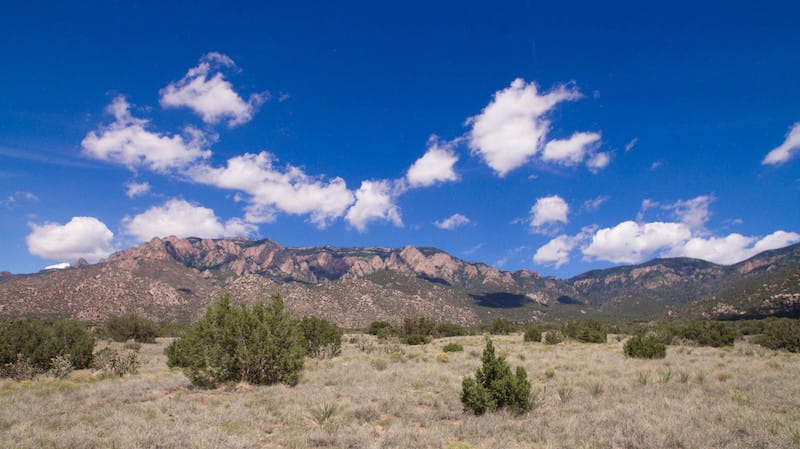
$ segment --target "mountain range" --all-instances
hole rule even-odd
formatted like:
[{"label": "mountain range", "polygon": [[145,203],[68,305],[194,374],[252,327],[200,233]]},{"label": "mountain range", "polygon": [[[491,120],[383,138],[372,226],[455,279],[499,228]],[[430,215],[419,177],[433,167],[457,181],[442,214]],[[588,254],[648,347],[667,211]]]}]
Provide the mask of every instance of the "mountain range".
[{"label": "mountain range", "polygon": [[69,317],[97,321],[112,315],[134,312],[159,320],[190,321],[199,317],[222,293],[228,292],[234,301],[254,302],[279,292],[295,315],[319,315],[346,327],[362,327],[375,320],[400,321],[403,317],[426,316],[436,320],[471,325],[501,317],[517,321],[568,319],[582,317],[649,319],[665,316],[688,316],[729,319],[777,315],[800,316],[800,244],[762,253],[735,265],[723,266],[696,259],[678,258],[658,259],[642,264],[592,271],[567,279],[543,276],[531,270],[503,271],[482,263],[467,262],[434,248],[336,248],[331,246],[286,248],[271,240],[175,238],[159,238],[114,254],[97,264],[79,263],[74,267],[21,275],[0,272],[0,316]]}]

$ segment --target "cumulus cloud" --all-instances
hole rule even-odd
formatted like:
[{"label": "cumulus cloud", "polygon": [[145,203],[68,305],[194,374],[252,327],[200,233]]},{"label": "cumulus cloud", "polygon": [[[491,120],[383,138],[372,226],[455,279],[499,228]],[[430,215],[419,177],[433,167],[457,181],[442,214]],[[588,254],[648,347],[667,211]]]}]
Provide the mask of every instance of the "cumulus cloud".
[{"label": "cumulus cloud", "polygon": [[417,159],[407,171],[406,178],[411,187],[423,187],[432,185],[438,182],[454,181],[458,180],[458,176],[455,172],[454,165],[458,161],[458,157],[452,149],[453,143],[442,143],[435,136],[431,136],[428,143],[428,150],[421,158]]},{"label": "cumulus cloud", "polygon": [[185,129],[183,136],[177,135],[168,136],[148,131],[146,127],[148,120],[133,117],[130,111],[130,106],[124,96],[117,96],[106,110],[115,117],[115,121],[109,125],[88,133],[81,143],[84,155],[93,158],[123,165],[131,169],[142,167],[159,172],[166,172],[172,169],[183,167],[196,160],[209,157],[212,152],[202,149],[210,143],[209,137],[199,130],[189,127]]},{"label": "cumulus cloud", "polygon": [[187,107],[200,116],[205,123],[215,124],[224,119],[228,119],[228,126],[234,126],[245,123],[251,120],[256,110],[268,97],[267,93],[252,94],[246,101],[236,92],[220,70],[224,68],[236,68],[235,63],[227,55],[213,52],[202,57],[200,63],[195,67],[191,68],[183,78],[176,82],[171,83],[160,91],[160,104],[165,108]]},{"label": "cumulus cloud", "polygon": [[129,198],[133,198],[144,195],[150,191],[150,183],[146,182],[139,183],[132,181],[125,185],[126,189],[126,194]]},{"label": "cumulus cloud", "polygon": [[568,220],[567,216],[569,211],[569,207],[565,200],[556,194],[552,196],[544,197],[537,199],[536,203],[531,207],[530,214],[530,225],[533,232],[542,233],[547,233],[550,226],[559,223],[567,224]]},{"label": "cumulus cloud", "polygon": [[468,136],[470,149],[481,156],[484,160],[500,177],[504,177],[508,172],[526,163],[530,158],[538,153],[550,128],[550,123],[545,116],[557,103],[578,99],[582,96],[576,89],[562,85],[544,94],[540,94],[537,85],[533,82],[528,83],[519,78],[514,80],[508,88],[495,93],[491,102],[477,115],[468,119],[466,124],[471,126]]},{"label": "cumulus cloud", "polygon": [[784,141],[781,145],[771,150],[762,161],[762,164],[777,165],[783,164],[800,152],[800,122],[793,125],[789,132],[788,132]]},{"label": "cumulus cloud", "polygon": [[171,199],[161,206],[155,206],[140,214],[133,217],[127,217],[123,220],[125,233],[134,237],[139,241],[147,241],[155,237],[165,237],[173,235],[181,238],[190,237],[213,238],[236,236],[249,236],[258,231],[255,225],[246,223],[237,218],[222,222],[212,209],[193,204],[181,199]]},{"label": "cumulus cloud", "polygon": [[596,173],[603,169],[609,165],[611,161],[611,153],[607,152],[599,152],[594,154],[587,160],[586,165],[591,172]]},{"label": "cumulus cloud", "polygon": [[534,263],[545,265],[552,265],[557,269],[570,261],[570,254],[577,244],[577,238],[566,235],[560,235],[547,243],[538,249],[533,258]]},{"label": "cumulus cloud", "polygon": [[675,247],[688,240],[692,236],[690,228],[683,223],[655,222],[642,224],[632,221],[625,221],[611,228],[600,229],[592,236],[590,244],[582,249],[583,254],[589,258],[597,260],[604,260],[619,263],[635,263],[640,262],[651,256],[657,251]]},{"label": "cumulus cloud", "polygon": [[590,152],[600,144],[601,135],[599,133],[581,132],[577,132],[567,139],[558,139],[550,140],[545,146],[541,157],[544,161],[557,163],[562,165],[573,166],[581,163],[589,152]]},{"label": "cumulus cloud", "polygon": [[310,221],[323,229],[333,220],[344,215],[347,210],[354,202],[354,195],[347,187],[345,181],[338,177],[329,180],[308,175],[300,168],[290,165],[276,168],[274,156],[266,152],[256,154],[249,153],[229,159],[224,167],[213,167],[203,164],[192,167],[187,173],[190,178],[196,182],[222,188],[240,191],[250,195],[246,200],[249,204],[245,218],[248,222],[258,223],[274,221],[275,215],[279,212],[296,215],[310,215]]},{"label": "cumulus cloud", "polygon": [[458,213],[456,213],[445,219],[439,220],[434,222],[434,224],[437,228],[447,230],[452,230],[456,228],[470,223],[470,219],[463,215]]},{"label": "cumulus cloud", "polygon": [[63,261],[76,261],[82,258],[93,263],[109,255],[113,250],[113,234],[105,224],[95,217],[74,217],[65,224],[52,223],[36,224],[30,224],[32,231],[26,238],[29,253],[45,259]]},{"label": "cumulus cloud", "polygon": [[356,200],[354,205],[349,209],[345,217],[346,221],[356,229],[361,232],[365,231],[369,223],[377,220],[388,221],[399,227],[403,226],[399,208],[395,203],[396,187],[391,181],[385,180],[378,181],[363,181],[360,188],[355,193]]},{"label": "cumulus cloud", "polygon": [[681,246],[673,249],[670,255],[697,258],[721,264],[730,265],[752,257],[761,252],[784,247],[795,243],[800,242],[800,234],[792,232],[786,232],[781,230],[761,238],[744,236],[735,232],[724,237],[716,237],[704,238],[696,237],[689,240]]},{"label": "cumulus cloud", "polygon": [[710,205],[715,199],[714,195],[704,195],[688,200],[680,200],[674,203],[662,206],[663,209],[674,211],[676,218],[681,222],[687,224],[692,230],[702,230],[710,218],[711,214],[709,209]]}]

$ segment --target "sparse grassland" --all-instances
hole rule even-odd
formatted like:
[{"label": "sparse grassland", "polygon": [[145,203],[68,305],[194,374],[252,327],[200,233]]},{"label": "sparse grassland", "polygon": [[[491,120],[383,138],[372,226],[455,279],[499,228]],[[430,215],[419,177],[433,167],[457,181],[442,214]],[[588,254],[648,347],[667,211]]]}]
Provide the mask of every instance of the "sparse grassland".
[{"label": "sparse grassland", "polygon": [[[568,342],[552,345],[524,342],[521,334],[491,337],[498,354],[506,354],[513,365],[525,367],[532,387],[533,411],[519,417],[504,411],[477,416],[463,411],[460,399],[462,379],[480,367],[484,336],[452,337],[417,346],[400,345],[368,335],[344,336],[341,354],[328,359],[307,359],[297,386],[229,384],[213,390],[195,389],[179,370],[168,370],[163,352],[170,339],[141,345],[139,373],[120,377],[95,375],[89,370],[76,370],[66,379],[43,377],[30,381],[0,380],[0,448],[21,448],[393,448],[791,448],[800,446],[800,354],[774,351],[737,341],[736,348],[668,347],[666,359],[626,359],[620,339],[608,338],[609,343],[591,344]],[[465,351],[448,353],[448,363],[436,360],[444,343],[460,343]],[[111,347],[122,350],[122,343],[112,343]]]}]

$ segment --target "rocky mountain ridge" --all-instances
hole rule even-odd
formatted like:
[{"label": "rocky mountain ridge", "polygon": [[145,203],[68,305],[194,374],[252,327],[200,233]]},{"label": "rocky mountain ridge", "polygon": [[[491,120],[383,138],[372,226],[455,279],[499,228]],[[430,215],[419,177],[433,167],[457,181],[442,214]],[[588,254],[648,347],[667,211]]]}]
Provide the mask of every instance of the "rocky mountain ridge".
[{"label": "rocky mountain ridge", "polygon": [[[644,264],[593,271],[568,279],[545,277],[529,269],[509,273],[484,264],[464,261],[435,248],[336,248],[331,246],[286,248],[271,240],[175,238],[160,238],[114,254],[97,264],[34,274],[0,276],[0,315],[11,316],[31,315],[51,317],[67,316],[97,321],[115,313],[136,312],[158,319],[193,320],[223,292],[229,292],[236,300],[255,301],[280,292],[294,313],[322,315],[344,326],[363,326],[376,319],[397,321],[406,316],[424,315],[442,321],[473,324],[499,316],[517,320],[550,319],[594,314],[625,317],[652,317],[667,313],[684,313],[691,305],[705,304],[704,308],[691,307],[691,313],[713,316],[715,310],[732,316],[747,314],[770,302],[772,311],[777,313],[797,307],[791,298],[800,293],[800,283],[785,274],[800,271],[800,245],[764,253],[734,266],[722,266],[694,259],[657,259]],[[748,305],[715,303],[716,299],[742,282],[767,281],[783,282],[779,292],[763,290],[748,297]]]}]

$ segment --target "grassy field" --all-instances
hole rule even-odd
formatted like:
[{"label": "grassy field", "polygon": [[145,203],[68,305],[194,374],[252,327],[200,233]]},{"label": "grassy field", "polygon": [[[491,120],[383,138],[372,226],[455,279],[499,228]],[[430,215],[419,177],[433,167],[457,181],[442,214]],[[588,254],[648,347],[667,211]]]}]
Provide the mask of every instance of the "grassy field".
[{"label": "grassy field", "polygon": [[[536,397],[536,408],[520,418],[503,412],[478,416],[463,413],[460,401],[461,379],[479,367],[484,337],[447,338],[419,347],[377,342],[372,336],[347,335],[341,355],[329,360],[307,360],[300,383],[296,387],[232,385],[214,390],[194,389],[180,371],[167,369],[163,350],[169,340],[142,346],[140,374],[117,378],[104,378],[88,371],[75,372],[67,381],[44,377],[30,382],[0,381],[0,448],[315,448],[778,448],[800,447],[800,355],[771,351],[739,340],[734,348],[669,347],[666,359],[651,361],[624,358],[621,343],[611,336],[608,344],[563,343],[556,346],[522,342],[521,335],[493,338],[498,354],[505,354],[512,367],[525,366]],[[441,356],[441,346],[454,341],[463,344],[465,351]]]}]

